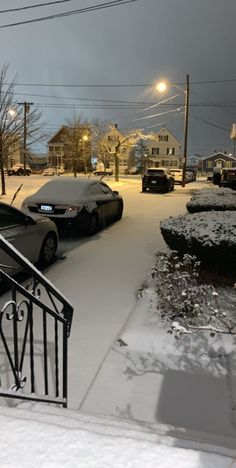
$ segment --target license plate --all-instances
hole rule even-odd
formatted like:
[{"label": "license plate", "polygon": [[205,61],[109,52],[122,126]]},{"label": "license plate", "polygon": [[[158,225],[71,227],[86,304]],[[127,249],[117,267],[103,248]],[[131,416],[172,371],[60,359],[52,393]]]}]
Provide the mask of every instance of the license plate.
[{"label": "license plate", "polygon": [[158,182],[154,180],[151,181],[152,184],[156,184]]},{"label": "license plate", "polygon": [[47,212],[51,212],[53,211],[53,207],[49,205],[41,205],[40,208],[41,211]]}]

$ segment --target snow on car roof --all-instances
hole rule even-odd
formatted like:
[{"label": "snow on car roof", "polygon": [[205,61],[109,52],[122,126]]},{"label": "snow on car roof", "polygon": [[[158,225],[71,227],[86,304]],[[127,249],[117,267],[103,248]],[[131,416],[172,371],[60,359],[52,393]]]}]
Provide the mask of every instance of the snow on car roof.
[{"label": "snow on car roof", "polygon": [[87,191],[88,187],[94,184],[94,181],[84,178],[78,178],[64,177],[48,181],[45,185],[44,185],[34,194],[28,198],[32,201],[41,200],[48,200],[52,199],[57,202],[62,201],[65,203],[67,202],[71,202],[87,195]]}]

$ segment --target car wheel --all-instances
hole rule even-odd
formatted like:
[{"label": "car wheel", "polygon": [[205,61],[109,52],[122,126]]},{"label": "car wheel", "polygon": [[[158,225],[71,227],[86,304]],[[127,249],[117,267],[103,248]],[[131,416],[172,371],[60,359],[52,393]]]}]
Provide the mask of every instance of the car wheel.
[{"label": "car wheel", "polygon": [[116,216],[116,220],[120,220],[122,218],[123,212],[123,204],[124,203],[120,202],[118,208],[117,214]]},{"label": "car wheel", "polygon": [[49,233],[45,238],[42,244],[41,251],[40,249],[39,262],[40,266],[45,267],[49,265],[53,262],[57,248],[57,239],[55,234],[53,233]]},{"label": "car wheel", "polygon": [[93,214],[91,216],[90,214],[88,225],[87,231],[87,235],[92,236],[97,233],[99,225],[99,221],[97,215]]},{"label": "car wheel", "polygon": [[146,192],[147,189],[144,187],[142,187],[142,192]]}]

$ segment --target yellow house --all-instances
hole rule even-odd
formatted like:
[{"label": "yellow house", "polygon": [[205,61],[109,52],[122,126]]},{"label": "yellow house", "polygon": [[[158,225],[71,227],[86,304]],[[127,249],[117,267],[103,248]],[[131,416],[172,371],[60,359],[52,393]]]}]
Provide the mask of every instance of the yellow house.
[{"label": "yellow house", "polygon": [[181,144],[173,134],[164,126],[155,134],[152,140],[149,140],[146,146],[149,165],[149,167],[182,167],[184,159],[181,153]]},{"label": "yellow house", "polygon": [[[125,141],[126,137],[118,128],[116,123],[113,128],[112,126],[104,135],[102,142],[106,152],[106,160],[108,167],[114,171],[115,169],[115,163],[114,156],[117,144],[120,142],[121,144],[119,148],[118,154],[119,162],[119,170],[121,174],[124,174],[127,167],[128,160],[129,154],[129,148],[127,142]],[[97,161],[98,166],[102,161]],[[121,143],[124,141],[124,144]]]}]

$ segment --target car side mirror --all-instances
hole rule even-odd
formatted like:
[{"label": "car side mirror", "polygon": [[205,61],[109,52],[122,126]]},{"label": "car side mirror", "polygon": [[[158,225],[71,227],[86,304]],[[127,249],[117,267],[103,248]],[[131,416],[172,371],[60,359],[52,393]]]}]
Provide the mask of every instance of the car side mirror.
[{"label": "car side mirror", "polygon": [[32,218],[30,216],[26,216],[25,219],[25,225],[35,225],[36,223],[36,221]]},{"label": "car side mirror", "polygon": [[119,192],[115,190],[114,189],[113,194],[116,196],[120,195],[119,194]]}]

